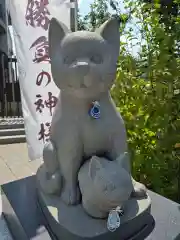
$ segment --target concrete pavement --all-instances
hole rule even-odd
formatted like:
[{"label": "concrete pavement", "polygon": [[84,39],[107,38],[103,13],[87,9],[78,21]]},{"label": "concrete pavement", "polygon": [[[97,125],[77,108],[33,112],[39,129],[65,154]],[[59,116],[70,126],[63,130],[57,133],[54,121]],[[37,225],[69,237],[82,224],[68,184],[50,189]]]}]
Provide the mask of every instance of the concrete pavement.
[{"label": "concrete pavement", "polygon": [[37,160],[35,161],[29,162],[27,147],[26,143],[21,143],[19,144],[0,145],[0,185],[4,184],[5,183],[26,177],[35,174],[38,168],[41,163],[41,160]]},{"label": "concrete pavement", "polygon": [[[18,143],[20,144],[0,145],[0,185],[26,177],[30,176],[36,173],[37,170],[41,163],[41,160],[37,160],[35,161],[29,162],[27,147],[26,143]],[[0,210],[0,240],[13,240],[3,216],[1,216],[1,208]]]}]

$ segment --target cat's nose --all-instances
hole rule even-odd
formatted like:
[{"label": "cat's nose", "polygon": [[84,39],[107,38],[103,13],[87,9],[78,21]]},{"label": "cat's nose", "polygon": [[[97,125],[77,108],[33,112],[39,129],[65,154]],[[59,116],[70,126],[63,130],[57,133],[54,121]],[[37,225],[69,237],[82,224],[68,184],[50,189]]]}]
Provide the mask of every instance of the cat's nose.
[{"label": "cat's nose", "polygon": [[84,76],[88,74],[89,70],[89,64],[86,62],[78,62],[77,65],[79,73]]}]

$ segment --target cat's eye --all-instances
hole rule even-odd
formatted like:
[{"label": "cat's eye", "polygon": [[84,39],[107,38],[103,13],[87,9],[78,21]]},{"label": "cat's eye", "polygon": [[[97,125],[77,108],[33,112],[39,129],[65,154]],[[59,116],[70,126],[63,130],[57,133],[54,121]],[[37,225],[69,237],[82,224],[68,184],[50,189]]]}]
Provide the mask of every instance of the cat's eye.
[{"label": "cat's eye", "polygon": [[101,64],[103,61],[102,57],[100,55],[96,54],[97,55],[92,55],[90,59],[91,62],[97,64]]},{"label": "cat's eye", "polygon": [[64,64],[68,65],[72,64],[75,60],[75,58],[68,56],[65,57],[63,63],[64,61]]}]

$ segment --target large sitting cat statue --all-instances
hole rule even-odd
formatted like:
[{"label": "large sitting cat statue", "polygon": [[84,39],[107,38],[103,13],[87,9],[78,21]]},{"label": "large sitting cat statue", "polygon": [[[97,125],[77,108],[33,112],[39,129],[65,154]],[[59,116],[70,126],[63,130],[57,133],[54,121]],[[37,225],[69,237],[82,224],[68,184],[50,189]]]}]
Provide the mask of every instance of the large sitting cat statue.
[{"label": "large sitting cat statue", "polygon": [[[111,172],[115,165],[114,161],[118,161],[119,156],[123,153],[128,151],[126,131],[123,119],[117,110],[109,92],[116,76],[116,70],[120,44],[119,21],[116,19],[110,19],[93,32],[85,31],[72,32],[62,23],[52,18],[49,29],[49,53],[51,61],[51,69],[53,78],[55,83],[60,90],[59,98],[53,115],[50,133],[50,139],[49,143],[45,145],[43,154],[46,173],[41,182],[41,186],[44,192],[54,194],[60,193],[60,197],[66,205],[75,205],[80,203],[81,195],[78,182],[78,174],[81,167],[85,161],[93,156],[104,157],[110,161],[104,165],[107,171],[114,182],[108,186],[107,191],[114,186],[116,189],[118,182],[121,186],[126,184],[129,186],[125,196],[129,194],[131,187],[130,179],[126,173],[131,174],[129,158],[123,158],[118,171],[122,173],[121,178],[121,184],[118,178],[114,178]],[[144,194],[146,190],[142,185],[135,185],[140,187],[134,188],[134,194]],[[116,193],[121,195],[125,188],[122,188],[120,193]],[[93,168],[92,166],[91,176],[93,180]],[[102,179],[101,185],[104,184]]]}]

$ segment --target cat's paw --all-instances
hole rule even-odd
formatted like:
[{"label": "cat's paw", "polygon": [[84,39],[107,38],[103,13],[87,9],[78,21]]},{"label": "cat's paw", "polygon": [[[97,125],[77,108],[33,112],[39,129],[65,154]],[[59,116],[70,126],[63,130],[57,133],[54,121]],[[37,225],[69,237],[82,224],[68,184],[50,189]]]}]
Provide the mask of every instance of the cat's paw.
[{"label": "cat's paw", "polygon": [[42,164],[38,170],[37,175],[37,179],[40,187],[42,191],[46,194],[50,194],[59,195],[62,186],[61,181],[61,175],[59,171],[57,171],[53,174],[48,173],[44,164]]},{"label": "cat's paw", "polygon": [[134,182],[134,188],[132,194],[133,197],[142,198],[142,197],[146,197],[147,195],[147,188],[143,184],[138,182]]},{"label": "cat's paw", "polygon": [[59,194],[61,190],[61,176],[59,172],[57,170],[55,173],[46,177],[46,190],[48,194]]},{"label": "cat's paw", "polygon": [[62,201],[67,205],[76,205],[80,203],[80,192],[79,187],[74,188],[69,186],[68,186],[64,188],[62,192],[61,197]]}]

